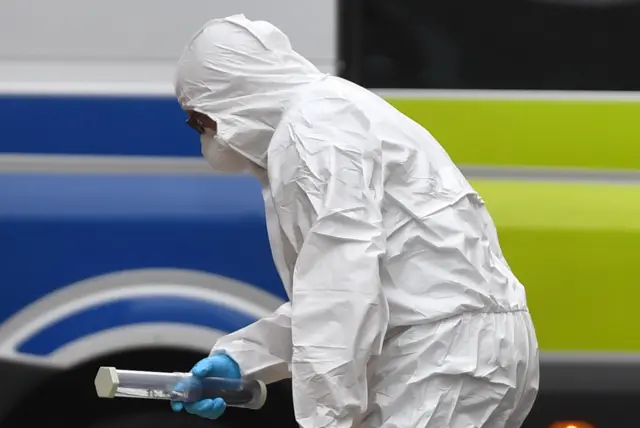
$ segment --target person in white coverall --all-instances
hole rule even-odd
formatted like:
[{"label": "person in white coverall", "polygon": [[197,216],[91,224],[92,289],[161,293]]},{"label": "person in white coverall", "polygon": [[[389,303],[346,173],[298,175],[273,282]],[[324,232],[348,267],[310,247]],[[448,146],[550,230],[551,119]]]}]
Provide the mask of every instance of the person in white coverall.
[{"label": "person in white coverall", "polygon": [[[269,383],[288,378],[292,380],[295,416],[301,428],[423,428],[520,427],[531,408],[537,394],[539,375],[538,346],[523,286],[509,268],[501,250],[494,224],[482,200],[430,133],[373,93],[341,78],[326,75],[293,50],[287,37],[273,25],[239,15],[209,21],[188,43],[177,66],[176,92],[180,105],[191,118],[187,122],[201,134],[202,154],[216,171],[254,173],[263,185],[268,230],[274,259],[290,300],[275,313],[221,339],[213,346],[212,355],[194,366],[194,375],[247,376]],[[221,398],[189,404],[174,402],[172,408],[211,418],[221,416],[225,405]]]}]

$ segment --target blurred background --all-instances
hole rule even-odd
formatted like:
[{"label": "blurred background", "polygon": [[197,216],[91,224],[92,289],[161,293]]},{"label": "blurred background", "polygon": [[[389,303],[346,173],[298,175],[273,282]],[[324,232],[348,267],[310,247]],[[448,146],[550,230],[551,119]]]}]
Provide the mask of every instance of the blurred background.
[{"label": "blurred background", "polygon": [[640,93],[640,2],[636,0],[505,0],[428,2],[415,0],[221,1],[114,0],[107,2],[80,0],[1,0],[0,5],[0,376],[0,424],[5,428],[58,423],[72,428],[145,427],[237,427],[260,423],[294,427],[288,383],[271,385],[268,406],[259,412],[230,411],[217,423],[169,413],[166,403],[96,399],[92,380],[99,365],[146,370],[187,371],[222,334],[241,328],[273,310],[286,299],[270,257],[259,185],[251,177],[214,175],[200,157],[199,137],[184,124],[185,116],[172,96],[173,69],[184,44],[208,19],[239,13],[276,24],[289,36],[294,47],[323,70],[371,88],[432,132],[483,196],[497,224],[505,256],[526,288],[541,347],[542,380],[539,396],[526,428],[590,428],[640,426],[635,410],[640,396],[640,331],[635,313],[640,295]]}]

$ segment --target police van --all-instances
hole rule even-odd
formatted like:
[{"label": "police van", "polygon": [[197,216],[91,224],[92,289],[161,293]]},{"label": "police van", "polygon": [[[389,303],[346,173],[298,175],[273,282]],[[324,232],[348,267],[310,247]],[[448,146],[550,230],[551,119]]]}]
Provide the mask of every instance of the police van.
[{"label": "police van", "polygon": [[297,2],[286,0],[225,2],[194,0],[189,3],[147,0],[102,2],[26,0],[0,3],[0,412],[2,428],[58,423],[73,428],[277,425],[295,427],[288,381],[270,385],[267,404],[260,412],[231,409],[217,422],[171,413],[166,402],[96,399],[92,380],[99,365],[142,370],[185,371],[208,352],[215,340],[266,315],[287,300],[270,256],[259,184],[252,177],[215,175],[200,157],[198,136],[184,124],[185,116],[173,98],[172,75],[179,53],[190,36],[210,18],[243,13],[249,18],[270,20],[288,34],[294,47],[324,71],[342,76],[372,89],[434,133],[482,195],[496,221],[507,260],[526,287],[541,346],[542,380],[540,394],[526,426],[610,426],[618,422],[635,423],[632,413],[640,392],[640,339],[633,316],[639,295],[636,270],[640,244],[640,106],[640,65],[633,57],[640,26],[628,17],[640,12],[636,2],[590,3],[553,1],[507,2],[388,2],[380,0]]}]

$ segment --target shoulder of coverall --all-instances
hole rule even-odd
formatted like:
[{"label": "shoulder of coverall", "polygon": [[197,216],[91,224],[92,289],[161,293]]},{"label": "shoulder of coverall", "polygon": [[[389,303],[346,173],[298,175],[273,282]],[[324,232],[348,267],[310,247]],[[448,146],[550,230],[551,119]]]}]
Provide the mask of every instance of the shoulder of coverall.
[{"label": "shoulder of coverall", "polygon": [[[365,140],[372,141],[371,130],[371,122],[366,112],[344,94],[334,90],[324,81],[310,85],[298,94],[284,113],[274,135],[273,141],[269,148],[270,152],[279,151],[293,144],[299,143],[301,138],[313,136],[315,144],[330,144],[347,145]],[[287,135],[289,138],[280,138]],[[364,147],[358,144],[360,148]]]}]

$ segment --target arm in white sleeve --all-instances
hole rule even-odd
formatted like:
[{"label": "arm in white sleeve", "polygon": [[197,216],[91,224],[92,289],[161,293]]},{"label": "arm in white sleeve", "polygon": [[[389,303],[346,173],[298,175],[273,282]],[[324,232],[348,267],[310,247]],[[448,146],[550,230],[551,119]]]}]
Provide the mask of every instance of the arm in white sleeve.
[{"label": "arm in white sleeve", "polygon": [[[293,348],[292,363],[293,396],[296,419],[302,428],[336,427],[343,428],[357,427],[368,405],[367,367],[371,357],[380,353],[388,319],[388,307],[382,293],[379,275],[379,259],[384,253],[385,242],[380,205],[382,194],[381,168],[378,144],[370,139],[356,116],[331,114],[331,123],[320,120],[300,121],[289,124],[286,134],[293,141],[269,153],[270,179],[280,222],[285,232],[298,248],[298,257],[293,274],[291,323]],[[325,111],[334,112],[331,104]]]},{"label": "arm in white sleeve", "polygon": [[292,353],[291,330],[291,306],[288,301],[270,315],[246,327],[219,339],[212,349],[212,353],[223,352],[232,357],[238,364],[244,376],[261,380],[267,384],[291,377],[289,368]]}]

